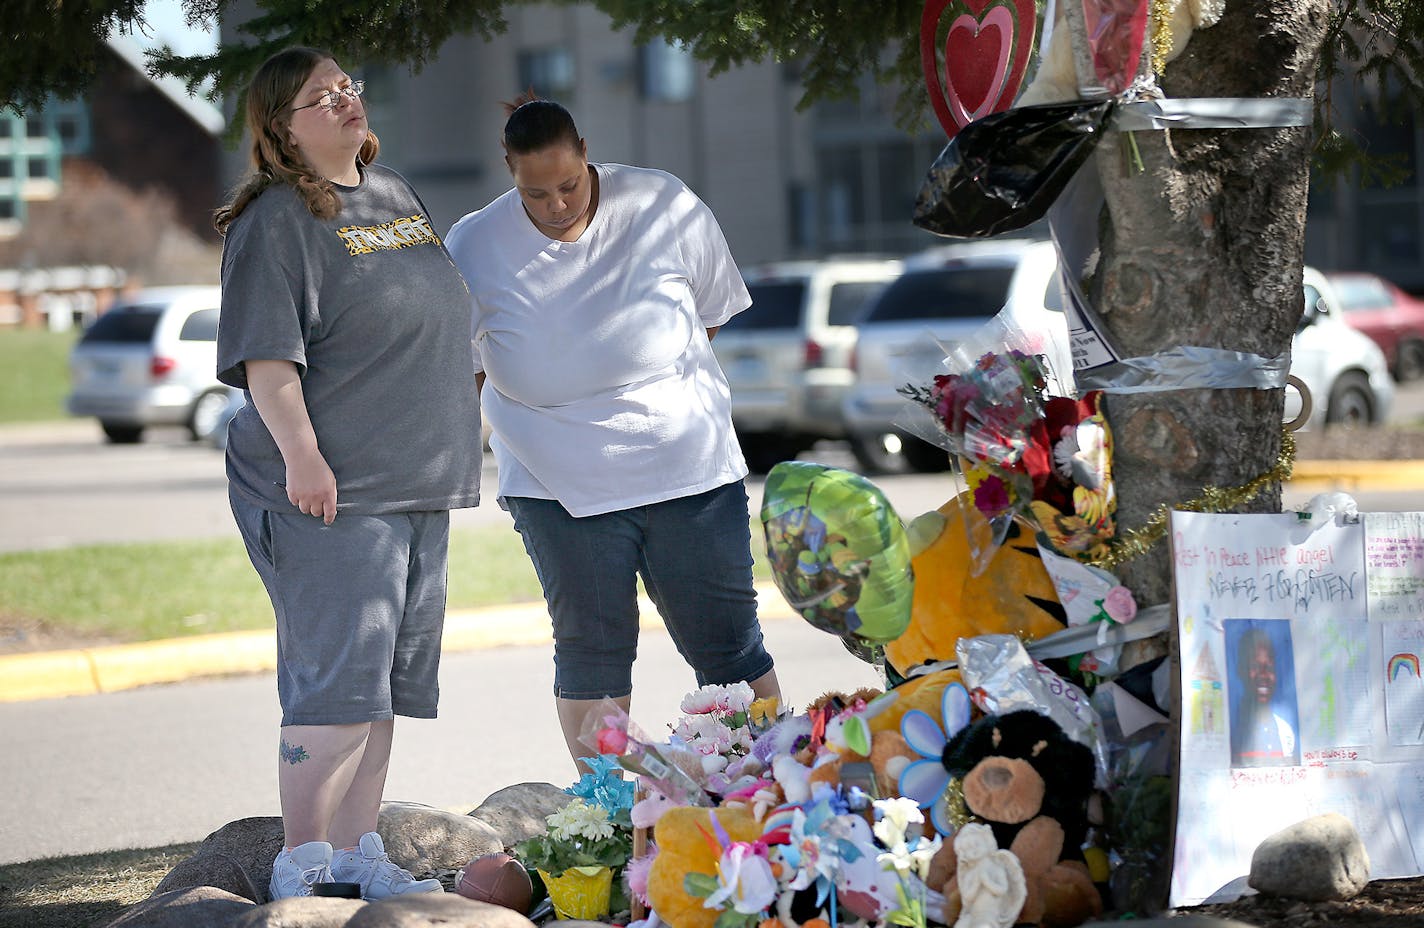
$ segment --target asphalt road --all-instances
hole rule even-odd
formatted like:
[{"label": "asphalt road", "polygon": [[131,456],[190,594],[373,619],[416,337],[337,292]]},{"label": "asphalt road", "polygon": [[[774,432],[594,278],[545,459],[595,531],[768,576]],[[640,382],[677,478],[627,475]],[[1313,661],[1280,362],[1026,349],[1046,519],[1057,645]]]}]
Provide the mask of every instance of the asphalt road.
[{"label": "asphalt road", "polygon": [[[86,421],[0,428],[0,552],[122,542],[236,536],[228,503],[222,454],[206,445],[190,442],[182,429],[153,429],[138,445],[106,445],[96,424]],[[954,481],[943,475],[897,475],[872,478],[905,520],[942,504],[956,492]],[[452,525],[456,528],[491,524],[510,525],[509,516],[494,503],[495,473],[491,457],[484,471],[485,500],[479,507],[453,512]],[[1424,510],[1424,489],[1414,492],[1362,493],[1355,495],[1362,511]],[[1413,421],[1424,417],[1424,385],[1402,389],[1395,419]],[[855,468],[848,452],[825,445],[811,455],[824,463]],[[1300,506],[1314,492],[1286,488],[1285,506]],[[754,507],[761,501],[761,483],[753,479],[747,488]]]}]

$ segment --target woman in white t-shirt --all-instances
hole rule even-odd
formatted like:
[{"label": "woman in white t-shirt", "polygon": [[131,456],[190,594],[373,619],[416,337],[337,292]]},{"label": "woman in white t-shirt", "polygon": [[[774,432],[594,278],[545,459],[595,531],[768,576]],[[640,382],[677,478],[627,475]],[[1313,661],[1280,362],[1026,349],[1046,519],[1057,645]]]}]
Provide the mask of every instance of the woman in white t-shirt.
[{"label": "woman in white t-shirt", "polygon": [[709,345],[718,327],[750,305],[749,295],[712,212],[678,178],[658,170],[588,162],[586,145],[568,111],[553,101],[532,100],[511,106],[502,142],[516,187],[455,224],[445,243],[472,290],[477,376],[498,468],[500,503],[511,512],[542,585],[554,624],[556,710],[573,758],[596,753],[579,740],[588,711],[606,696],[628,708],[638,631],[635,581],[639,575],[699,685],[747,681],[758,698],[780,696],[777,680],[756,619],[745,464],[732,428],[729,387]]}]

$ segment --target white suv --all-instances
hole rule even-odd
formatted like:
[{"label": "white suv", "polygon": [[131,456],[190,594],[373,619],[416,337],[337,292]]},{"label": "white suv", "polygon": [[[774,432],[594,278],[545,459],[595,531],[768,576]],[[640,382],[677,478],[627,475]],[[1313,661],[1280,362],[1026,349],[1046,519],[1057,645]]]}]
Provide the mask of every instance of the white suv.
[{"label": "white suv", "polygon": [[897,388],[913,381],[928,384],[944,356],[944,349],[971,336],[1002,311],[1031,343],[1024,346],[1047,357],[1051,370],[1071,385],[1071,360],[1067,330],[1056,273],[1057,259],[1053,243],[1015,240],[949,245],[906,259],[904,273],[871,304],[857,324],[858,336],[854,360],[855,384],[845,395],[843,414],[857,463],[868,472],[895,470],[906,464],[916,470],[931,472],[949,468],[947,452],[915,436],[932,434],[935,427],[929,411],[900,395]]},{"label": "white suv", "polygon": [[66,404],[71,415],[97,417],[109,442],[137,443],[148,425],[186,425],[195,440],[209,438],[222,420],[231,392],[216,379],[216,341],[221,289],[213,285],[146,289],[116,303],[88,327],[70,354],[71,391]]},{"label": "white suv", "polygon": [[819,440],[845,436],[841,415],[843,395],[853,380],[848,364],[857,333],[852,322],[865,305],[901,272],[899,260],[822,260],[777,263],[741,269],[754,303],[749,309],[732,318],[716,335],[711,345],[730,383],[734,424],[750,469],[761,473],[783,460],[792,459]]}]

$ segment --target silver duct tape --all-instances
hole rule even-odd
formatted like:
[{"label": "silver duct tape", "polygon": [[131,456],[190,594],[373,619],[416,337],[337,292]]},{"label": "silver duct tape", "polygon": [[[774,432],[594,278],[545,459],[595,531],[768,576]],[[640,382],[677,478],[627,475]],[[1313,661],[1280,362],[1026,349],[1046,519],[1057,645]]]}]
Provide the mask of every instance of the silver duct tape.
[{"label": "silver duct tape", "polygon": [[1170,128],[1193,129],[1232,128],[1275,128],[1311,126],[1313,121],[1313,101],[1305,98],[1166,98],[1141,100],[1119,105],[1113,117],[1111,127],[1119,131],[1161,130]]},{"label": "silver duct tape", "polygon": [[1122,359],[1095,368],[1077,371],[1078,387],[1083,390],[1100,390],[1111,393],[1139,393],[1189,389],[1230,389],[1237,388],[1276,389],[1285,387],[1290,364],[1288,353],[1269,358],[1250,353],[1194,346],[1179,346],[1153,355]]}]

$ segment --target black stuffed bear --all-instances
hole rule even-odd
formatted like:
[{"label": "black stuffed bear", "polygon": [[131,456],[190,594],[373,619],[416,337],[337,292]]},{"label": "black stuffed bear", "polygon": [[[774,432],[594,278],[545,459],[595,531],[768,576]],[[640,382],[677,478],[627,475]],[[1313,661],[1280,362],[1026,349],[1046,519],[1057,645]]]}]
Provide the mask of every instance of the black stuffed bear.
[{"label": "black stuffed bear", "polygon": [[[1005,714],[985,716],[958,733],[945,747],[942,762],[953,778],[961,782],[965,805],[975,820],[991,826],[1000,847],[1010,850],[1021,863],[1029,893],[1017,923],[1056,928],[1070,928],[1102,914],[1102,901],[1081,854],[1088,826],[1087,804],[1094,786],[1095,761],[1091,749],[1071,739],[1054,720],[1034,710],[1020,710]],[[953,924],[960,908],[953,841],[947,841],[933,863],[931,885],[942,879],[947,922]]]}]

